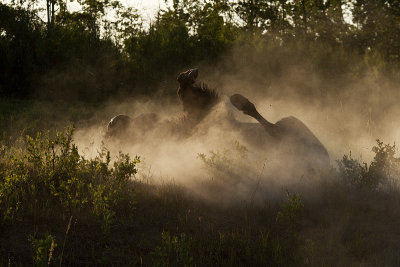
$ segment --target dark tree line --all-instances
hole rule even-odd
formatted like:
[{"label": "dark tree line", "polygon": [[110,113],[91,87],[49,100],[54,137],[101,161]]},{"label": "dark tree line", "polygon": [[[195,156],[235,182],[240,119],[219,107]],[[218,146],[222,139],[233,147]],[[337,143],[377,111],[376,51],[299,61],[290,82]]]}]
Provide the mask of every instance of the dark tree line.
[{"label": "dark tree line", "polygon": [[261,50],[265,53],[275,51],[298,50],[309,59],[321,75],[333,78],[354,69],[360,72],[371,66],[388,73],[396,71],[400,61],[400,1],[364,0],[293,0],[239,0],[235,1],[221,0],[174,0],[168,8],[159,11],[148,26],[143,23],[140,12],[133,8],[124,7],[120,2],[107,0],[79,0],[82,10],[74,12],[68,9],[68,3],[60,0],[47,0],[46,9],[47,19],[40,18],[36,0],[26,0],[8,4],[0,3],[0,96],[5,97],[100,101],[112,96],[129,93],[146,94],[154,92],[154,84],[184,68],[201,61],[213,64],[233,46],[243,44],[256,51]]}]

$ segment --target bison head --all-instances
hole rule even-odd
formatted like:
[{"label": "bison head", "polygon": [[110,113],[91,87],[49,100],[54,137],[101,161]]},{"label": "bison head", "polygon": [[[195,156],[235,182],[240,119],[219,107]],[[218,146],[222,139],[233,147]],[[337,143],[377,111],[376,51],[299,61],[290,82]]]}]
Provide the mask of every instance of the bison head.
[{"label": "bison head", "polygon": [[181,87],[188,86],[194,84],[198,75],[198,70],[197,68],[195,69],[191,69],[181,73],[179,75],[177,78],[177,80],[181,86]]},{"label": "bison head", "polygon": [[177,93],[180,100],[183,105],[184,111],[189,115],[191,119],[195,119],[197,120],[203,118],[218,101],[218,94],[213,90],[208,89],[207,85],[203,84],[195,84],[198,73],[198,69],[190,69],[186,71],[181,73],[180,73],[177,79],[179,83],[179,87]]}]

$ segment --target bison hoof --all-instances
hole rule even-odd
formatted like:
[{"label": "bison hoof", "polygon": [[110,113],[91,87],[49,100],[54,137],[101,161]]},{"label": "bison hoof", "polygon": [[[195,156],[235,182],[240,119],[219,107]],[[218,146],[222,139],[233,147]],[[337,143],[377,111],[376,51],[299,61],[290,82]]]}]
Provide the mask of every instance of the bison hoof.
[{"label": "bison hoof", "polygon": [[251,103],[248,99],[243,96],[239,94],[235,94],[230,97],[230,99],[231,103],[239,110],[246,114],[251,115],[255,114],[256,110],[256,109],[253,103]]}]

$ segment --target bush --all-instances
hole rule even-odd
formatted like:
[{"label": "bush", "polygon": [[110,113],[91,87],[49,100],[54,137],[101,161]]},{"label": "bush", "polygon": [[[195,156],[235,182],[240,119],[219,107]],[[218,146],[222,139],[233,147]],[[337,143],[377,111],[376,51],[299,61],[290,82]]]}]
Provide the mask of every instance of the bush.
[{"label": "bush", "polygon": [[27,136],[26,147],[17,154],[10,149],[5,149],[4,155],[0,160],[0,217],[11,222],[36,215],[36,219],[51,217],[57,215],[69,216],[89,213],[98,217],[103,223],[103,230],[107,232],[115,216],[119,214],[126,216],[127,212],[133,209],[135,202],[131,178],[137,173],[136,164],[140,162],[138,156],[131,160],[129,156],[121,153],[111,168],[111,157],[109,152],[104,147],[95,158],[88,160],[79,154],[77,146],[72,143],[73,128],[69,128],[65,134],[59,132],[54,139],[40,133],[34,138]]},{"label": "bush", "polygon": [[400,158],[395,156],[396,150],[396,146],[387,144],[384,145],[382,141],[377,140],[377,145],[372,148],[372,150],[375,154],[373,161],[369,165],[366,163],[361,164],[360,162],[352,158],[351,153],[343,156],[342,160],[338,161],[339,173],[342,180],[346,185],[357,188],[375,190],[385,186],[393,185],[395,177],[399,177],[400,171]]},{"label": "bush", "polygon": [[178,237],[179,236],[172,236],[167,232],[162,232],[162,241],[161,245],[156,247],[155,251],[152,253],[153,257],[153,262],[154,266],[193,266],[193,257],[191,252],[192,246],[192,239],[184,234],[182,234]]},{"label": "bush", "polygon": [[33,258],[34,266],[50,266],[50,263],[54,261],[53,255],[54,249],[58,246],[56,245],[54,236],[47,234],[45,238],[46,239],[37,239],[33,237],[30,237],[33,249]]}]

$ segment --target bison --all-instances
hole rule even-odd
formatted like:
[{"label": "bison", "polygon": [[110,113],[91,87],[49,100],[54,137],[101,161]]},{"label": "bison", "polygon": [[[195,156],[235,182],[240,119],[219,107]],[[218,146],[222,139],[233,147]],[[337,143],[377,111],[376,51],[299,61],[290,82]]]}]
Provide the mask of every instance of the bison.
[{"label": "bison", "polygon": [[[231,116],[227,119],[229,124],[232,129],[242,133],[244,137],[248,137],[249,141],[259,147],[263,147],[276,149],[312,166],[329,166],[330,162],[329,155],[324,146],[305,124],[298,119],[292,116],[282,119],[275,123],[268,122],[257,110],[253,103],[243,96],[239,94],[235,94],[230,97],[230,102],[235,108],[239,110],[255,119],[258,123],[243,123],[238,121]],[[157,115],[153,113],[147,114],[143,114],[135,118],[131,118],[126,115],[118,115],[112,118],[107,127],[107,137],[117,137],[124,134],[129,136],[132,131],[140,131],[143,133],[157,126],[162,125],[162,128],[181,136],[190,135],[193,128],[197,126],[210,112],[220,101],[220,96],[216,91],[209,89],[206,84],[197,84],[196,80],[198,76],[198,69],[190,69],[179,74],[177,78],[179,85],[177,92],[178,97],[183,107],[184,114],[177,122],[172,120],[160,121]]]},{"label": "bison", "polygon": [[253,103],[243,96],[239,94],[235,94],[230,97],[231,103],[239,110],[257,120],[258,122],[264,129],[274,143],[288,150],[287,152],[294,156],[306,161],[312,165],[325,166],[329,166],[330,162],[329,154],[323,145],[305,124],[295,117],[291,116],[283,118],[276,123],[272,123],[266,120],[256,109]]}]

